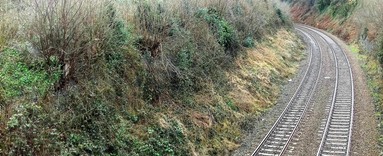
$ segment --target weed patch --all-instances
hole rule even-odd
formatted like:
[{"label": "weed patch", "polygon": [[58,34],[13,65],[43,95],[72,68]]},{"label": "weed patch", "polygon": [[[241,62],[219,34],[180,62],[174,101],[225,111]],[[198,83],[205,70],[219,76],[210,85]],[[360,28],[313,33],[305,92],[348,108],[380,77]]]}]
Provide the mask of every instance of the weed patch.
[{"label": "weed patch", "polygon": [[0,80],[1,88],[3,95],[1,96],[7,100],[5,101],[14,101],[11,99],[15,99],[23,97],[32,97],[36,98],[40,97],[45,96],[48,91],[53,88],[54,84],[58,81],[59,77],[60,69],[51,69],[50,68],[51,72],[47,72],[44,68],[44,63],[38,60],[36,60],[30,63],[27,63],[26,59],[26,54],[14,49],[6,49],[1,53],[0,62]]}]

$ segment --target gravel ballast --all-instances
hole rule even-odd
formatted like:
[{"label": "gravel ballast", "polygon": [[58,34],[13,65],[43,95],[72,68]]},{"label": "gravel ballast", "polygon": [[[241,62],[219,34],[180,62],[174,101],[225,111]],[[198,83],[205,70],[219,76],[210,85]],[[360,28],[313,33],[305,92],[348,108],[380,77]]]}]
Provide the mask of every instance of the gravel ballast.
[{"label": "gravel ballast", "polygon": [[[325,124],[331,99],[333,92],[335,78],[334,57],[325,42],[318,37],[315,37],[322,49],[322,58],[324,61],[322,69],[322,75],[312,101],[308,106],[308,110],[297,130],[287,150],[287,155],[316,155],[319,146],[323,131],[323,124]],[[352,133],[351,150],[351,155],[355,155],[372,156],[379,155],[377,122],[375,116],[374,105],[367,84],[366,77],[358,62],[357,57],[349,51],[346,44],[329,33],[325,33],[336,41],[341,46],[348,57],[351,65],[354,79],[355,100],[354,109],[354,117]],[[308,59],[301,62],[300,69],[298,73],[294,79],[283,87],[280,97],[276,105],[266,112],[255,122],[255,126],[253,130],[247,134],[240,148],[231,154],[240,156],[245,155],[251,155],[266,134],[285,108],[303,77],[304,73],[307,69]]]}]

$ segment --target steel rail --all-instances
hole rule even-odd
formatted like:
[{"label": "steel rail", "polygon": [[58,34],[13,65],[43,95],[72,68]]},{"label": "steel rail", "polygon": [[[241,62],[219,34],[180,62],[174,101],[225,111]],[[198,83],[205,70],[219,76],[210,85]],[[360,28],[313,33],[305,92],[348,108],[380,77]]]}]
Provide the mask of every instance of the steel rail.
[{"label": "steel rail", "polygon": [[310,39],[311,43],[315,43],[312,45],[316,45],[317,46],[310,47],[310,55],[309,66],[306,71],[297,89],[284,110],[276,121],[272,127],[268,132],[256,149],[252,154],[252,156],[253,156],[259,153],[261,149],[266,143],[266,142],[270,137],[274,131],[277,127],[279,123],[281,123],[283,118],[285,114],[287,114],[290,107],[292,107],[292,104],[294,100],[298,99],[298,96],[297,96],[299,92],[303,92],[303,85],[305,82],[310,80],[308,77],[309,71],[313,68],[314,64],[313,61],[314,51],[315,47],[319,47],[320,51],[320,65],[318,75],[315,80],[314,87],[315,88],[308,92],[308,98],[306,102],[304,104],[304,109],[295,124],[293,130],[287,140],[279,154],[280,156],[285,151],[297,128],[302,119],[302,118],[307,110],[308,103],[310,103],[312,97],[318,83],[318,80],[321,74],[322,66],[322,61],[321,57],[322,57],[321,51],[322,52],[321,48],[317,42],[308,34],[300,30],[298,31],[300,31],[307,37]]},{"label": "steel rail", "polygon": [[[305,26],[301,26],[316,33],[322,38],[324,39],[331,49],[335,58],[336,62],[337,79],[336,83],[330,111],[326,122],[326,126],[324,130],[320,144],[320,145],[317,152],[317,156],[322,155],[323,150],[327,140],[329,131],[329,127],[331,126],[332,119],[334,115],[336,102],[337,98],[337,93],[340,92],[338,80],[339,76],[339,67],[338,62],[340,58],[339,59],[336,55],[336,51],[335,49],[330,42],[333,42],[338,47],[341,54],[346,61],[348,69],[350,76],[346,79],[350,81],[351,93],[351,97],[350,115],[350,119],[347,121],[351,124],[349,124],[347,134],[348,132],[347,142],[347,146],[345,151],[345,155],[350,155],[351,141],[352,132],[353,120],[354,104],[355,100],[354,89],[353,75],[349,59],[348,58],[341,46],[331,37],[325,34],[319,30]],[[334,150],[333,152],[336,154],[335,152],[339,152]],[[342,152],[342,149],[339,150]],[[348,119],[347,117],[344,119]],[[335,125],[334,123],[333,126]]]},{"label": "steel rail", "polygon": [[[294,129],[283,149],[281,154],[282,156],[285,152],[293,137],[303,117],[307,111],[308,105],[312,100],[312,98],[315,90],[316,90],[319,80],[318,82],[320,75],[321,77],[323,64],[322,58],[321,60],[321,64],[319,69],[319,73],[316,80],[315,85],[313,89],[310,94],[309,98],[305,107],[305,109],[297,124],[297,125]],[[295,28],[299,31],[307,36],[311,36],[313,39],[314,37],[309,34],[306,33],[298,28]],[[320,57],[321,59],[322,57],[322,50],[321,45],[320,47],[317,41],[316,42],[319,48],[320,54],[321,54]]]}]

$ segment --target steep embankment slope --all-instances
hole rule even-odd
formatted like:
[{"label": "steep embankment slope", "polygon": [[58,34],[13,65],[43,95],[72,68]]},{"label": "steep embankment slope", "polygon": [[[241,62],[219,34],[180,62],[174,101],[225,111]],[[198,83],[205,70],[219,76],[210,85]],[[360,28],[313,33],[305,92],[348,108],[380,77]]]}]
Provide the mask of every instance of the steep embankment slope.
[{"label": "steep embankment slope", "polygon": [[124,0],[120,1],[98,0],[55,0],[51,1],[37,0],[32,2],[28,1],[0,1],[0,114],[0,155],[226,155],[239,146],[244,131],[253,128],[252,123],[261,113],[274,104],[281,85],[295,73],[301,54],[302,47],[297,38],[291,31],[291,22],[267,0],[234,1],[230,0],[186,1],[172,1]]}]

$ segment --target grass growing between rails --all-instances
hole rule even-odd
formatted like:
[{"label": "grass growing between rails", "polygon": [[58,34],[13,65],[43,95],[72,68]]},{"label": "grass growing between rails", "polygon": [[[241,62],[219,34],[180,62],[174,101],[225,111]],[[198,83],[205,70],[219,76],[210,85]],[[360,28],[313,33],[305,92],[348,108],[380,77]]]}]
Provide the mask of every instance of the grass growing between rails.
[{"label": "grass growing between rails", "polygon": [[294,73],[301,56],[301,49],[298,38],[290,32],[290,21],[279,11],[265,0],[235,1],[208,0],[203,2],[177,1],[130,1],[86,0],[82,1],[66,0],[33,0],[29,1],[1,1],[1,18],[5,19],[0,28],[0,155],[223,155],[228,154],[239,146],[243,132],[251,127],[251,120],[275,102],[280,86]]}]

